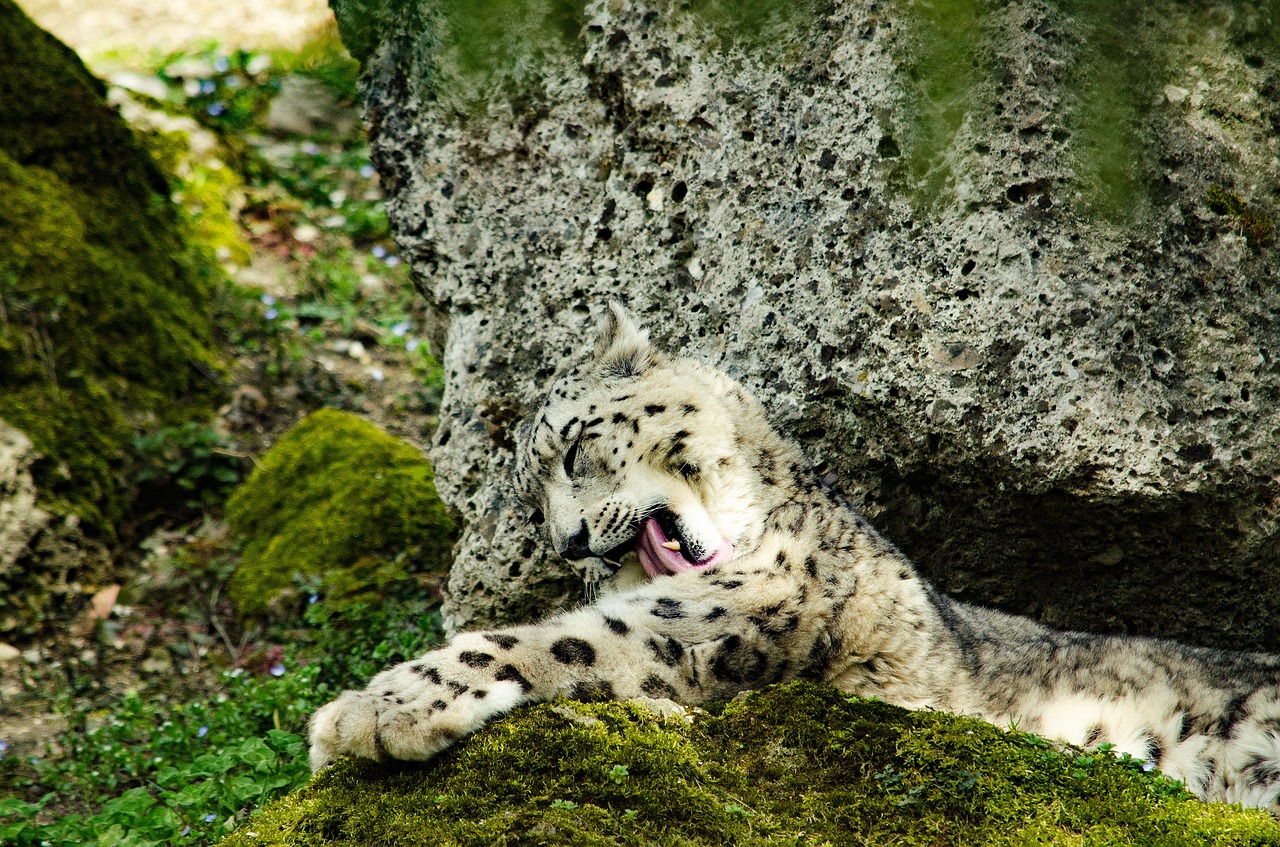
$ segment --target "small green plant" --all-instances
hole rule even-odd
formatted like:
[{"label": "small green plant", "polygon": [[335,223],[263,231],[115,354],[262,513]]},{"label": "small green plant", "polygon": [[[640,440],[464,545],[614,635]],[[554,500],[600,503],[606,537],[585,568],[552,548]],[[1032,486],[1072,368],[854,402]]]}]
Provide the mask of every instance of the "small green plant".
[{"label": "small green plant", "polygon": [[143,466],[136,476],[137,483],[163,489],[175,487],[185,494],[184,506],[189,509],[204,508],[222,503],[240,480],[246,461],[245,457],[235,450],[231,441],[208,425],[197,422],[189,422],[180,426],[163,428],[153,433],[136,438],[132,444],[142,459]]},{"label": "small green plant", "polygon": [[621,785],[629,775],[627,766],[616,763],[608,773],[609,778],[616,784]]},{"label": "small green plant", "polygon": [[1215,185],[1208,188],[1206,198],[1210,209],[1217,214],[1233,219],[1249,245],[1255,250],[1271,245],[1274,240],[1276,227],[1271,217],[1246,202],[1240,196]]},{"label": "small green plant", "polygon": [[308,781],[304,736],[309,714],[343,689],[364,683],[374,672],[427,650],[442,639],[436,603],[406,590],[404,597],[390,597],[379,603],[341,606],[316,598],[304,617],[310,628],[303,631],[298,648],[263,652],[277,657],[259,675],[236,668],[224,674],[220,694],[186,703],[171,703],[130,693],[107,716],[88,723],[87,706],[66,700],[59,709],[70,716],[70,729],[56,740],[66,752],[62,757],[19,763],[0,757],[0,844],[27,847],[49,844],[94,843],[142,847],[165,844],[206,845],[236,828],[254,809]]}]

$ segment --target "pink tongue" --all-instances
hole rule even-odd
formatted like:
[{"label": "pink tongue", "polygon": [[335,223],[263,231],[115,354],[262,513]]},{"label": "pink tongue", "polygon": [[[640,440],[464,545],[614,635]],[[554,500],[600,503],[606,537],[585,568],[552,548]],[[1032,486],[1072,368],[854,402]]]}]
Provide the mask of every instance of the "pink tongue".
[{"label": "pink tongue", "polygon": [[704,568],[731,560],[734,552],[733,545],[726,539],[722,539],[721,544],[711,556],[695,564],[691,562],[678,550],[671,550],[661,545],[671,540],[665,534],[655,518],[649,518],[644,524],[637,542],[637,550],[640,561],[646,573],[653,577],[673,574],[698,568]]}]

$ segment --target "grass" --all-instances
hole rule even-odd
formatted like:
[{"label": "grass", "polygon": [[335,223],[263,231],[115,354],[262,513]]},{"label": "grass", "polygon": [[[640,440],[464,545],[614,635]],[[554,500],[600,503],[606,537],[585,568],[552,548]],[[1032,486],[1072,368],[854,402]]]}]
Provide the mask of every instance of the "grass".
[{"label": "grass", "polygon": [[72,719],[69,728],[55,741],[65,755],[27,759],[0,758],[0,843],[24,847],[45,844],[91,843],[129,845],[206,844],[230,831],[260,804],[304,784],[309,777],[304,746],[305,726],[311,712],[345,688],[358,685],[388,664],[415,656],[439,641],[440,629],[434,603],[402,596],[377,603],[340,606],[321,600],[309,607],[300,623],[307,627],[290,648],[268,657],[269,664],[255,670],[238,668],[224,672],[213,696],[184,702],[180,696],[157,700],[134,691],[104,713],[90,712],[68,691],[59,709]]}]

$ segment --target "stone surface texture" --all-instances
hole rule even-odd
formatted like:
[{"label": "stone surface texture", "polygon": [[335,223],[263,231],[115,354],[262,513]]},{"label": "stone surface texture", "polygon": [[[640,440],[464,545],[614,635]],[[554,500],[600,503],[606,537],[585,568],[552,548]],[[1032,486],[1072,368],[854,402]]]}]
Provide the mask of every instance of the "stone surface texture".
[{"label": "stone surface texture", "polygon": [[49,515],[36,505],[36,487],[29,470],[31,464],[37,457],[31,441],[21,432],[0,421],[0,577],[12,569],[25,552],[30,541],[50,520]]},{"label": "stone surface texture", "polygon": [[[438,321],[433,338],[448,378],[433,455],[440,492],[464,526],[448,590],[447,621],[455,629],[538,616],[579,594],[567,567],[550,556],[511,494],[512,439],[562,361],[587,349],[596,317],[610,298],[624,302],[664,347],[721,365],[757,395],[813,462],[946,592],[1070,628],[1163,635],[1210,645],[1280,649],[1280,322],[1280,260],[1264,229],[1279,195],[1280,58],[1269,43],[1232,41],[1230,5],[1181,41],[1161,35],[1160,63],[1133,132],[1148,170],[1139,202],[1110,217],[1091,212],[1080,137],[1075,58],[1088,33],[1060,5],[1016,1],[988,13],[976,49],[986,67],[934,166],[943,187],[924,197],[907,167],[922,108],[911,84],[927,61],[902,5],[858,0],[828,7],[767,48],[734,48],[697,19],[656,0],[588,3],[576,53],[547,62],[531,92],[489,99],[479,113],[459,111],[431,91],[433,22],[386,15],[366,65],[367,119],[397,238]],[[1142,19],[1180,22],[1190,13],[1177,3],[1146,4]],[[1235,212],[1209,200],[1216,190],[1233,198]]]}]

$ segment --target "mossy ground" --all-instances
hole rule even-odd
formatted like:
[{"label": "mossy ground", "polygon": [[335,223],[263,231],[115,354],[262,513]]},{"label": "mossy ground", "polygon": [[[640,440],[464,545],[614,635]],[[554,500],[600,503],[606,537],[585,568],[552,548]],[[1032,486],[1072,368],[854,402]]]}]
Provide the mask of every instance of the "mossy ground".
[{"label": "mossy ground", "polygon": [[932,712],[911,712],[879,702],[858,700],[825,686],[797,682],[744,697],[687,725],[679,719],[658,719],[637,705],[560,703],[523,708],[430,763],[379,765],[342,760],[301,790],[267,808],[222,843],[237,845],[616,845],[825,844],[910,845],[1263,845],[1280,843],[1280,825],[1265,812],[1198,802],[1172,783],[1105,754],[1060,750],[1033,736],[1003,731],[981,721]]},{"label": "mossy ground", "polygon": [[431,464],[416,448],[379,430],[375,425],[352,414],[331,410],[314,412],[284,436],[262,459],[258,469],[227,503],[227,518],[233,531],[244,538],[243,556],[230,585],[233,598],[245,614],[260,613],[294,584],[324,580],[325,594],[341,596],[381,587],[423,564],[442,570],[454,540],[453,525],[436,494]]}]

